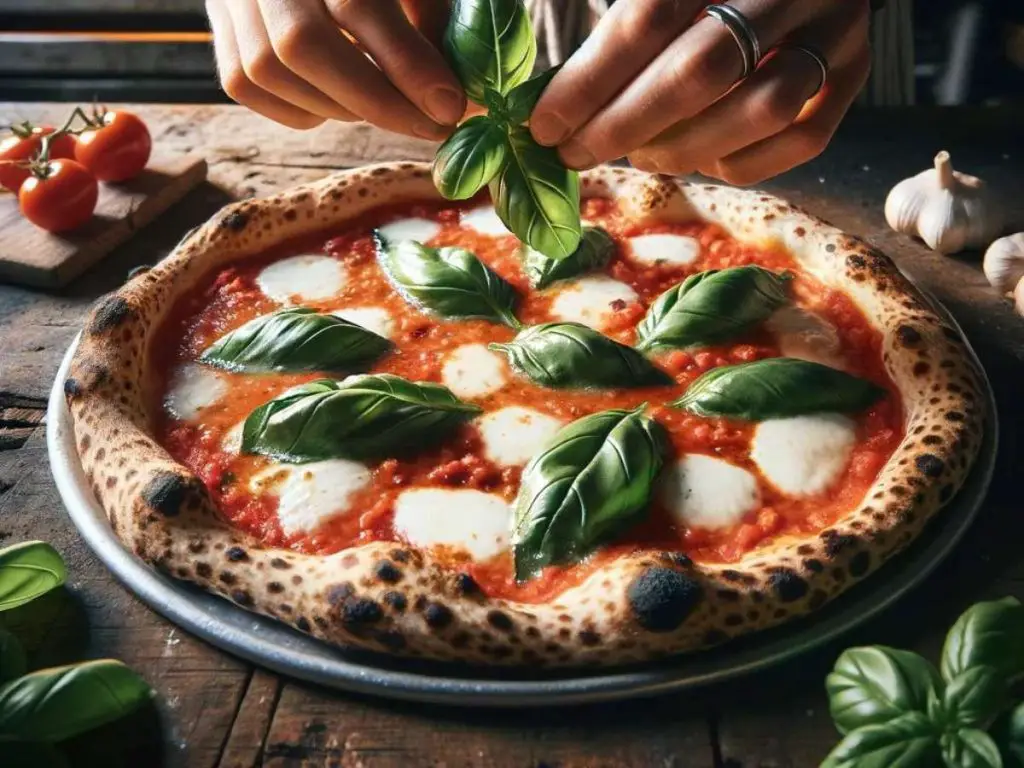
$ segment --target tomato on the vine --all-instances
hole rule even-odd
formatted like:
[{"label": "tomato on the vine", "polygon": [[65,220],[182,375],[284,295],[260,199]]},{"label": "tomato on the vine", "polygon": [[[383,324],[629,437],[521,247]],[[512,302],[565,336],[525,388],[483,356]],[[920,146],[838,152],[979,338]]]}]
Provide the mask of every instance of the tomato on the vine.
[{"label": "tomato on the vine", "polygon": [[[22,184],[30,175],[28,164],[39,152],[43,143],[43,137],[54,132],[55,128],[51,126],[33,126],[27,123],[11,126],[10,134],[0,141],[0,185],[16,193]],[[65,133],[52,140],[49,155],[51,159],[74,158],[76,141],[73,135]]]},{"label": "tomato on the vine", "polygon": [[148,128],[137,115],[125,111],[103,112],[98,118],[99,126],[88,128],[78,136],[75,151],[75,159],[92,172],[98,181],[111,182],[125,181],[139,174],[144,168],[150,157],[152,142]]},{"label": "tomato on the vine", "polygon": [[50,162],[34,172],[21,186],[18,196],[21,212],[30,222],[50,232],[60,232],[76,228],[89,220],[95,209],[98,197],[98,183],[89,170],[73,160],[59,159]]}]

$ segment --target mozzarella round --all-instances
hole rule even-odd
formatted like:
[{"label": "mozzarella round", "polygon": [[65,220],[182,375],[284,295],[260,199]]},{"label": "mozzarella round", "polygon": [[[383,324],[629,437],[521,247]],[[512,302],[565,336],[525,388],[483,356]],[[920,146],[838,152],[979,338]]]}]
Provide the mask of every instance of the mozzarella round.
[{"label": "mozzarella round", "polygon": [[524,465],[544,448],[551,440],[563,424],[561,420],[533,409],[517,406],[510,406],[484,415],[477,420],[477,426],[484,444],[485,456],[497,464],[505,466],[517,466]]},{"label": "mozzarella round", "polygon": [[507,364],[502,357],[489,350],[484,344],[474,343],[458,347],[449,355],[442,368],[442,382],[459,398],[476,398],[485,396],[501,390],[508,381]]},{"label": "mozzarella round", "polygon": [[501,236],[510,235],[509,231],[501,220],[493,206],[482,206],[463,212],[460,220],[462,225],[482,234],[494,236]]},{"label": "mozzarella round", "polygon": [[302,255],[284,259],[270,264],[260,272],[256,279],[257,285],[266,296],[281,303],[290,303],[296,300],[318,301],[330,298],[339,293],[346,284],[347,274],[343,264],[335,258],[319,255]]},{"label": "mozzarella round", "polygon": [[296,465],[274,465],[254,475],[249,482],[250,489],[255,493],[263,494],[270,493],[278,496],[278,518],[283,532],[289,536],[313,531],[329,520],[347,511],[352,496],[370,483],[372,476],[368,466],[342,458]]},{"label": "mozzarella round", "polygon": [[720,458],[701,454],[687,454],[669,468],[661,485],[661,499],[675,519],[686,526],[713,529],[732,526],[740,522],[746,514],[761,506],[756,477],[751,473]]},{"label": "mozzarella round", "polygon": [[424,244],[441,232],[442,226],[437,222],[429,219],[414,217],[400,219],[381,226],[377,230],[385,240],[396,242],[407,240],[413,240]]},{"label": "mozzarella round", "polygon": [[841,368],[840,348],[841,344],[837,329],[819,315],[795,306],[788,306],[774,312],[765,323],[765,327],[774,335],[782,356],[801,359]]},{"label": "mozzarella round", "polygon": [[166,409],[172,416],[185,421],[192,421],[197,419],[203,411],[218,402],[228,391],[228,385],[224,374],[206,366],[194,363],[186,363],[178,368],[172,375],[164,403]]},{"label": "mozzarella round", "polygon": [[394,333],[394,320],[391,314],[387,309],[380,307],[354,307],[333,311],[331,314],[360,326],[384,338],[392,338]]},{"label": "mozzarella round", "polygon": [[442,545],[467,552],[475,560],[486,560],[508,548],[512,518],[511,506],[499,496],[468,489],[414,488],[403,492],[395,502],[393,523],[396,533],[415,546],[426,548]]},{"label": "mozzarella round", "polygon": [[692,237],[663,233],[642,235],[629,238],[633,260],[646,265],[655,265],[662,264],[676,266],[681,266],[693,263],[700,256],[700,243]]},{"label": "mozzarella round", "polygon": [[232,426],[222,437],[220,444],[223,451],[230,454],[240,454],[241,448],[244,425],[244,420]]},{"label": "mozzarella round", "polygon": [[756,426],[750,455],[768,481],[782,492],[796,496],[812,496],[826,491],[838,478],[847,465],[856,440],[855,423],[841,414],[817,414],[764,421]]},{"label": "mozzarella round", "polygon": [[612,305],[617,302],[630,303],[638,299],[637,293],[628,285],[604,275],[594,275],[567,282],[552,302],[550,311],[554,317],[560,320],[585,324],[599,330],[609,325],[614,316],[615,310]]}]

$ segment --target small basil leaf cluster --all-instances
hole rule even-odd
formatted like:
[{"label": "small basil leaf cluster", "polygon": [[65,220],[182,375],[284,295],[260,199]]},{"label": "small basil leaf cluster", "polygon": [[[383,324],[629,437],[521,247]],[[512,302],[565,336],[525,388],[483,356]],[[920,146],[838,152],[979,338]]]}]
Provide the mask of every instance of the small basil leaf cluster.
[{"label": "small basil leaf cluster", "polygon": [[[25,650],[12,633],[0,628],[0,752],[5,758],[24,765],[57,766],[68,764],[54,744],[87,732],[125,716],[150,701],[154,694],[144,680],[119,661],[105,659],[28,672]],[[29,541],[0,550],[0,612],[24,605],[62,585],[67,577],[65,565],[59,554],[49,545],[40,541]]]},{"label": "small basil leaf cluster", "polygon": [[977,766],[984,768],[1024,765],[1024,704],[1010,701],[1011,685],[1024,675],[1024,608],[1015,597],[975,604],[961,615],[946,637],[939,670],[915,653],[879,646],[852,648],[842,653],[825,683],[834,724],[844,737],[826,758],[822,768],[881,768],[894,765],[917,768]]},{"label": "small basil leaf cluster", "polygon": [[554,68],[529,79],[536,56],[536,43],[528,15],[521,0],[455,0],[444,40],[445,53],[470,99],[488,108],[488,114],[467,119],[438,149],[433,166],[433,179],[438,191],[449,200],[469,199],[488,184],[498,217],[521,241],[550,259],[566,259],[576,251],[582,237],[579,176],[564,166],[554,148],[538,145],[523,125],[558,68]]}]

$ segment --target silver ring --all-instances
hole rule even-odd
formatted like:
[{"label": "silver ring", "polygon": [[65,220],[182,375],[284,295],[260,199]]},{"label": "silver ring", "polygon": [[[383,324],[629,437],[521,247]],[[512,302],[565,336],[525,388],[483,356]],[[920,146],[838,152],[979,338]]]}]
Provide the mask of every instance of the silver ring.
[{"label": "silver ring", "polygon": [[819,51],[812,47],[794,43],[783,43],[776,47],[776,50],[791,50],[803,53],[810,57],[818,65],[820,72],[820,79],[817,87],[808,99],[812,98],[818,94],[825,85],[829,71],[829,65],[823,54]]},{"label": "silver ring", "polygon": [[760,62],[762,57],[760,43],[756,32],[746,16],[733,7],[725,4],[710,4],[704,10],[705,14],[714,18],[726,27],[739,47],[743,61],[743,72],[740,79],[744,79],[751,74]]}]

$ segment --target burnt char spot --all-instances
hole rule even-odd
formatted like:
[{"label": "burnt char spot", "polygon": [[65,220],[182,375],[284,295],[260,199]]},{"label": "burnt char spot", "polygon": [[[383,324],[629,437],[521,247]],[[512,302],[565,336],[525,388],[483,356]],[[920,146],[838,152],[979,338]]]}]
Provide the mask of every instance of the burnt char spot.
[{"label": "burnt char spot", "polygon": [[238,604],[242,606],[250,606],[254,603],[252,597],[248,591],[244,590],[235,590],[231,592],[231,599]]},{"label": "burnt char spot", "polygon": [[499,630],[505,632],[509,632],[513,630],[514,624],[511,618],[506,614],[497,610],[492,610],[487,615],[487,620],[490,625]]},{"label": "burnt char spot", "polygon": [[232,546],[225,551],[225,554],[228,559],[233,562],[242,562],[248,560],[248,555],[242,547],[236,546]]},{"label": "burnt char spot", "polygon": [[922,437],[921,440],[923,445],[939,445],[943,443],[943,438],[938,435],[930,434]]},{"label": "burnt char spot", "polygon": [[178,515],[190,491],[197,490],[198,481],[169,471],[160,471],[155,474],[142,491],[142,496],[147,505],[166,517],[174,517]]},{"label": "burnt char spot", "polygon": [[424,610],[424,617],[427,624],[434,629],[442,629],[450,624],[453,619],[453,615],[450,609],[445,605],[438,603],[429,603]]},{"label": "burnt char spot", "polygon": [[914,327],[907,325],[900,325],[896,330],[896,336],[898,341],[904,346],[910,347],[919,344],[922,339],[920,332]]},{"label": "burnt char spot", "polygon": [[849,574],[856,577],[863,576],[868,570],[870,563],[870,554],[866,549],[856,554],[849,562],[848,567]]},{"label": "burnt char spot", "polygon": [[724,625],[732,627],[741,625],[744,621],[742,615],[734,613],[724,616]]},{"label": "burnt char spot", "polygon": [[212,574],[212,569],[210,565],[204,562],[197,562],[195,565],[195,571],[198,576],[202,578],[210,578]]},{"label": "burnt char spot", "polygon": [[803,564],[805,568],[809,571],[814,573],[818,573],[822,572],[823,568],[822,564],[819,560],[813,559],[806,559]]},{"label": "burnt char spot", "polygon": [[304,617],[299,617],[296,621],[296,627],[300,630],[305,632],[309,632],[311,628],[309,621]]},{"label": "burnt char spot", "polygon": [[964,421],[965,415],[958,411],[950,411],[944,414],[944,418],[948,421],[957,422]]},{"label": "burnt char spot", "polygon": [[467,573],[458,573],[455,578],[455,584],[458,591],[465,596],[470,596],[482,594],[482,591],[477,582]]},{"label": "burnt char spot", "polygon": [[768,581],[770,586],[782,602],[792,602],[803,598],[808,590],[807,582],[791,569],[787,568],[777,568],[772,570]]},{"label": "burnt char spot", "polygon": [[590,647],[598,645],[601,639],[600,635],[595,631],[588,629],[584,629],[579,632],[579,639],[582,645]]},{"label": "burnt char spot", "polygon": [[738,591],[731,589],[720,589],[717,591],[717,595],[722,601],[729,602],[736,602],[740,600],[740,594]]},{"label": "burnt char spot", "polygon": [[284,586],[280,582],[272,581],[267,583],[267,591],[272,594],[276,594],[280,593],[284,591]]},{"label": "burnt char spot", "polygon": [[342,611],[342,620],[349,629],[353,629],[375,623],[383,617],[383,612],[379,604],[370,599],[365,598],[361,599],[350,599],[345,602]]},{"label": "burnt char spot", "polygon": [[353,584],[349,582],[333,585],[327,588],[327,598],[329,603],[333,606],[337,606],[342,604],[354,594],[354,588]]},{"label": "burnt char spot", "polygon": [[225,216],[222,221],[223,226],[235,232],[242,231],[246,226],[249,219],[248,214],[243,211],[233,211]]},{"label": "burnt char spot", "polygon": [[68,377],[64,383],[64,392],[67,398],[71,398],[76,397],[82,394],[83,389],[79,382],[74,377]]},{"label": "burnt char spot", "polygon": [[695,579],[678,571],[662,567],[650,567],[641,572],[627,588],[627,598],[639,624],[649,632],[666,632],[675,629],[692,613],[703,597],[702,587]]},{"label": "burnt char spot", "polygon": [[692,566],[692,561],[686,554],[679,552],[666,552],[661,555],[661,558],[666,562],[684,568]]},{"label": "burnt char spot", "polygon": [[467,646],[471,637],[467,631],[459,631],[451,638],[450,643],[451,647],[458,649]]},{"label": "burnt char spot", "polygon": [[943,460],[933,454],[926,454],[918,455],[914,462],[916,466],[926,477],[936,478],[942,475],[945,466]]},{"label": "burnt char spot", "polygon": [[857,537],[851,535],[839,534],[831,530],[827,530],[820,535],[825,544],[825,553],[828,558],[833,559],[837,557],[841,552],[851,547],[855,547],[857,543]]},{"label": "burnt char spot", "polygon": [[284,214],[284,218],[288,221],[295,221],[297,218],[297,212],[293,209],[287,209]]},{"label": "burnt char spot", "polygon": [[402,578],[403,573],[388,560],[381,560],[375,566],[375,573],[378,579],[383,582],[391,584],[396,583]]},{"label": "burnt char spot", "polygon": [[399,613],[404,612],[407,606],[407,600],[404,594],[394,591],[388,591],[383,596],[383,601]]},{"label": "burnt char spot", "polygon": [[291,564],[285,560],[281,558],[275,557],[270,560],[270,566],[277,569],[285,570],[291,568]]},{"label": "burnt char spot", "polygon": [[397,562],[402,563],[408,562],[409,558],[409,553],[407,550],[399,549],[394,549],[389,553],[391,558]]},{"label": "burnt char spot", "polygon": [[235,575],[228,571],[222,571],[219,575],[219,580],[224,584],[230,586],[236,583],[237,579],[236,579]]},{"label": "burnt char spot", "polygon": [[96,306],[89,327],[89,332],[94,335],[101,334],[119,325],[127,319],[132,313],[131,307],[123,297],[115,295],[110,295],[100,300]]}]

